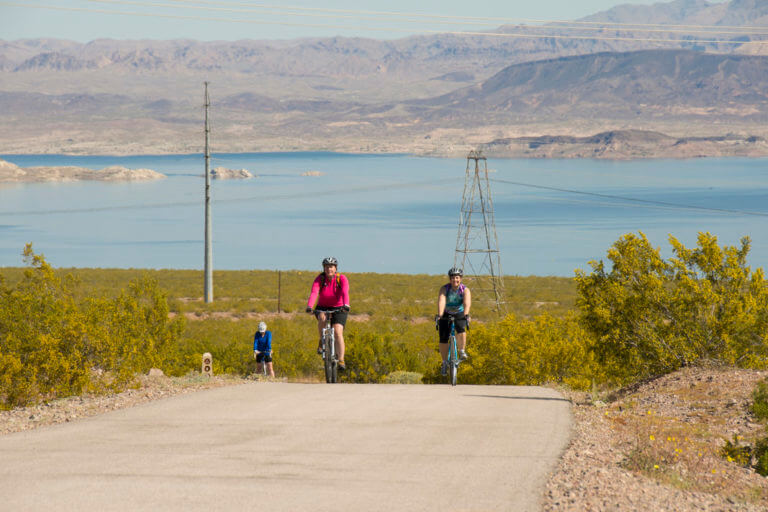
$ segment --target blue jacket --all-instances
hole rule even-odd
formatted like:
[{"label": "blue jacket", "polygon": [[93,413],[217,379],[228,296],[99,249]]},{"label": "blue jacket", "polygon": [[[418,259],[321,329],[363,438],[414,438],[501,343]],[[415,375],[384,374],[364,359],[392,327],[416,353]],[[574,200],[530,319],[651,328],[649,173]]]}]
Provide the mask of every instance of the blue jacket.
[{"label": "blue jacket", "polygon": [[257,331],[254,337],[254,351],[257,351],[267,353],[271,353],[272,349],[271,346],[272,340],[272,336],[271,331],[267,330],[263,335]]}]

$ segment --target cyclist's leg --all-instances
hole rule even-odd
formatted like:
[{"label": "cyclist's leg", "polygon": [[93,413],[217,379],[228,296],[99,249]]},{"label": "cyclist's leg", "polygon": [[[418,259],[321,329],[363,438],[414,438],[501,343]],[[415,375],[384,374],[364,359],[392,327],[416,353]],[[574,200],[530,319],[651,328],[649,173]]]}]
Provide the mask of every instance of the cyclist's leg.
[{"label": "cyclist's leg", "polygon": [[345,349],[343,334],[344,326],[341,324],[337,323],[333,324],[336,346],[336,352],[340,361],[344,361]]},{"label": "cyclist's leg", "polygon": [[275,377],[273,366],[273,364],[274,363],[270,362],[265,364],[267,364],[267,370],[270,377]]},{"label": "cyclist's leg", "polygon": [[325,313],[318,313],[316,314],[319,337],[321,339],[322,339],[323,331],[324,327],[325,327],[326,315]]},{"label": "cyclist's leg", "polygon": [[332,319],[336,344],[336,351],[339,361],[344,361],[345,351],[345,345],[343,335],[343,333],[347,318],[347,312],[343,311],[338,311],[333,314]]},{"label": "cyclist's leg", "polygon": [[459,351],[464,351],[466,346],[466,332],[462,332],[464,333],[456,333],[457,347]]},{"label": "cyclist's leg", "polygon": [[264,355],[263,353],[259,353],[256,358],[257,366],[257,373],[262,373],[263,369],[264,359]]},{"label": "cyclist's leg", "polygon": [[456,320],[455,329],[456,327],[456,334],[457,348],[460,353],[463,354],[465,350],[466,346],[466,334],[467,322],[465,317]]},{"label": "cyclist's leg", "polygon": [[442,361],[445,362],[448,357],[449,348],[450,326],[450,319],[442,317],[438,320],[439,334],[439,349]]},{"label": "cyclist's leg", "polygon": [[326,314],[324,313],[317,313],[316,316],[318,323],[318,327],[319,339],[317,351],[318,354],[322,354],[323,334],[323,330],[325,326],[325,322]]}]

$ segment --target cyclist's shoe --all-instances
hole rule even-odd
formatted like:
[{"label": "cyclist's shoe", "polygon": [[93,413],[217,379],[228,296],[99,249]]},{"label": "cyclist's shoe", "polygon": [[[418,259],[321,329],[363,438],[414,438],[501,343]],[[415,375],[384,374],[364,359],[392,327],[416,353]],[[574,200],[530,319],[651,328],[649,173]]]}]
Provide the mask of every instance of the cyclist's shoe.
[{"label": "cyclist's shoe", "polygon": [[465,350],[460,350],[458,356],[459,354],[459,360],[462,361],[466,360],[468,357],[467,352],[466,354]]},{"label": "cyclist's shoe", "polygon": [[346,370],[346,366],[344,361],[340,360],[339,362],[338,360],[338,368],[340,371],[344,371]]},{"label": "cyclist's shoe", "polygon": [[443,361],[441,366],[441,370],[440,371],[442,376],[446,376],[448,372],[448,363],[447,361]]},{"label": "cyclist's shoe", "polygon": [[323,353],[323,347],[322,338],[319,342],[317,350],[317,354],[320,355],[324,354]]}]

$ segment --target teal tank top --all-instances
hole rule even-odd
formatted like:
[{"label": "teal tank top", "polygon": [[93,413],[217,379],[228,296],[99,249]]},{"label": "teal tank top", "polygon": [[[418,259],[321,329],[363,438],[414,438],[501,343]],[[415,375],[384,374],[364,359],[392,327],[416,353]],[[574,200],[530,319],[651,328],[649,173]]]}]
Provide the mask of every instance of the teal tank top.
[{"label": "teal tank top", "polygon": [[462,283],[457,290],[453,290],[450,284],[445,285],[446,297],[446,311],[449,313],[463,313],[464,311],[463,299],[465,287]]}]

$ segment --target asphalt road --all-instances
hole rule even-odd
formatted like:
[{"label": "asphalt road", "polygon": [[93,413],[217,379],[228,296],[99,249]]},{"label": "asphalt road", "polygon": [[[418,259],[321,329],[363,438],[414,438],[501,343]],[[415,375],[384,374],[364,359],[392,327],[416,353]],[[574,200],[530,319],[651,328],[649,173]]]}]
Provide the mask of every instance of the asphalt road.
[{"label": "asphalt road", "polygon": [[351,385],[252,383],[178,396],[70,423],[0,437],[0,510],[17,511],[238,511],[242,510],[275,511],[538,511],[545,481],[569,439],[571,421],[569,403],[551,389],[532,387],[397,385]]}]

